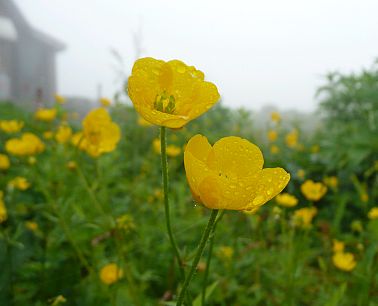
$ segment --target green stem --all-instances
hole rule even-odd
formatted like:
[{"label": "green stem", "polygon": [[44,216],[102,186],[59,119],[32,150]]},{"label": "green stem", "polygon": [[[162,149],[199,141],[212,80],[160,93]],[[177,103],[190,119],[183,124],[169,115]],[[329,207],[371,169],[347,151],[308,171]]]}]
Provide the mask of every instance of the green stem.
[{"label": "green stem", "polygon": [[170,217],[169,195],[168,176],[168,164],[166,150],[166,128],[162,126],[161,129],[161,133],[160,137],[161,143],[161,155],[162,175],[163,179],[164,199],[166,225],[169,238],[174,254],[178,262],[179,267],[182,280],[186,279],[185,278],[185,273],[182,260],[175,240],[172,231]]},{"label": "green stem", "polygon": [[198,263],[202,255],[204,249],[211,233],[214,227],[217,215],[218,215],[219,210],[212,210],[210,218],[204,232],[203,233],[199,244],[197,250],[195,257],[194,257],[190,271],[186,278],[181,291],[178,299],[177,306],[181,306],[183,302],[184,297],[191,281],[197,268]]},{"label": "green stem", "polygon": [[202,292],[201,305],[203,306],[205,305],[206,295],[207,286],[208,278],[210,267],[212,255],[213,246],[214,242],[214,236],[216,228],[217,223],[221,220],[223,216],[225,211],[223,209],[215,221],[214,225],[209,238],[209,249],[207,259],[204,276],[202,288]]}]

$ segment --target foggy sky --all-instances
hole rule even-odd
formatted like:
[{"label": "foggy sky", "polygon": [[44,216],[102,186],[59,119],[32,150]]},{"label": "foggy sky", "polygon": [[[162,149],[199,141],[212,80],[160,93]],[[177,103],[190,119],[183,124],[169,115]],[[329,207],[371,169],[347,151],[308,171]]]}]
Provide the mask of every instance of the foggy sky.
[{"label": "foggy sky", "polygon": [[119,86],[119,79],[114,68],[116,61],[109,50],[116,49],[125,60],[124,71],[129,74],[135,57],[133,35],[140,27],[142,35],[143,56],[150,56],[166,60],[179,59],[205,72],[206,78],[217,85],[225,103],[230,106],[243,106],[255,110],[268,103],[275,104],[281,108],[293,108],[301,110],[312,110],[317,106],[314,97],[316,87],[322,84],[324,75],[329,71],[338,70],[345,72],[358,71],[363,67],[369,67],[378,55],[378,0],[319,0],[315,1],[285,0],[246,1],[238,0],[229,1],[211,0],[140,0],[136,1],[124,0],[16,0],[17,4],[31,24],[65,43],[68,48],[58,56],[58,92],[63,95],[78,95],[93,98],[97,96],[97,85],[102,83],[103,95],[110,97]]}]

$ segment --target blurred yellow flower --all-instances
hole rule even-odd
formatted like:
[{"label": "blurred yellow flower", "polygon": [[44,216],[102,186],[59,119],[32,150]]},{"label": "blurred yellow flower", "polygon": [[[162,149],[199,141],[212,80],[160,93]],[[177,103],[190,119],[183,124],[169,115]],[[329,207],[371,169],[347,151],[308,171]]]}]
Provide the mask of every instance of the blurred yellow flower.
[{"label": "blurred yellow flower", "polygon": [[217,253],[219,257],[223,260],[227,261],[231,260],[234,254],[234,249],[232,247],[226,246],[220,246]]},{"label": "blurred yellow flower", "polygon": [[64,104],[66,101],[66,99],[62,96],[58,94],[55,94],[54,98],[55,98],[56,103],[60,104]]},{"label": "blurred yellow flower", "polygon": [[364,192],[360,194],[360,197],[361,201],[365,203],[369,201],[369,196],[367,192]]},{"label": "blurred yellow flower", "polygon": [[152,126],[152,124],[145,120],[143,117],[139,116],[138,117],[138,121],[137,121],[139,126],[148,127],[148,126]]},{"label": "blurred yellow flower", "polygon": [[45,148],[45,146],[41,140],[35,135],[31,133],[25,133],[20,137],[22,138],[13,138],[8,140],[5,144],[5,148],[7,152],[13,155],[20,156],[34,155],[43,152]]},{"label": "blurred yellow flower", "polygon": [[286,144],[289,148],[293,148],[297,146],[298,142],[298,137],[299,135],[298,130],[295,129],[286,135],[285,140]]},{"label": "blurred yellow flower", "polygon": [[35,157],[36,156],[30,156],[29,155],[28,160],[29,165],[33,165],[36,164],[37,160]]},{"label": "blurred yellow flower", "polygon": [[34,232],[34,231],[38,230],[38,226],[39,227],[37,223],[33,221],[26,221],[25,223],[25,227],[29,230]]},{"label": "blurred yellow flower", "polygon": [[190,139],[185,149],[184,158],[184,163],[188,182],[192,193],[196,201],[211,209],[246,210],[256,210],[265,203],[274,197],[284,189],[290,180],[290,176],[283,168],[269,168],[263,169],[264,160],[260,149],[255,145],[244,139],[237,137],[225,137],[220,139],[212,147],[209,143],[206,137],[201,135],[196,135]]},{"label": "blurred yellow flower", "polygon": [[47,131],[43,132],[43,138],[47,140],[51,139],[55,136],[54,135],[52,131]]},{"label": "blurred yellow flower", "polygon": [[10,134],[11,133],[16,133],[20,131],[23,127],[24,126],[24,122],[16,120],[4,120],[0,121],[0,129],[6,133]]},{"label": "blurred yellow flower", "polygon": [[23,190],[21,191],[27,190],[30,186],[30,184],[26,178],[18,176],[13,179],[8,183],[9,185],[10,186],[19,190]]},{"label": "blurred yellow flower", "polygon": [[55,135],[55,138],[57,142],[62,144],[66,143],[71,139],[72,135],[72,129],[67,125],[60,125]]},{"label": "blurred yellow flower", "polygon": [[282,194],[278,194],[275,199],[277,203],[278,204],[285,207],[293,207],[297,205],[298,204],[298,200],[295,196],[288,193],[280,193]]},{"label": "blurred yellow flower", "polygon": [[353,270],[355,268],[356,264],[356,262],[352,253],[351,253],[338,252],[333,255],[332,260],[335,267],[341,270],[349,272]]},{"label": "blurred yellow flower", "polygon": [[123,275],[123,270],[118,267],[117,264],[113,263],[109,263],[111,264],[108,264],[103,267],[102,268],[100,272],[100,278],[103,283],[107,285],[110,285],[118,281]]},{"label": "blurred yellow flower", "polygon": [[1,154],[0,152],[0,170],[5,170],[9,169],[10,165],[10,161],[8,156],[4,154]]},{"label": "blurred yellow flower", "polygon": [[84,137],[81,144],[85,149],[89,155],[93,157],[97,157],[104,153],[106,153],[114,151],[121,137],[121,132],[119,126],[113,122],[108,112],[104,108],[100,108],[91,111],[83,120],[83,135]]},{"label": "blurred yellow flower", "polygon": [[132,74],[128,80],[128,93],[137,111],[144,119],[153,124],[173,128],[181,128],[190,121],[198,117],[210,109],[219,99],[219,94],[215,85],[209,82],[204,81],[204,74],[192,66],[188,66],[179,60],[174,60],[166,62],[152,58],[141,58],[135,62],[132,70]]},{"label": "blurred yellow flower", "polygon": [[[168,145],[166,148],[166,152],[169,157],[175,157],[181,154],[181,148],[177,146],[173,145]],[[153,148],[156,154],[161,154],[161,143],[159,138],[157,138],[153,140]]]},{"label": "blurred yellow flower", "polygon": [[345,247],[345,246],[344,242],[340,241],[336,239],[333,239],[333,245],[332,249],[334,253],[339,252],[343,252]]},{"label": "blurred yellow flower", "polygon": [[271,119],[272,121],[277,123],[280,122],[281,118],[281,115],[277,112],[272,112],[271,115]]},{"label": "blurred yellow flower", "polygon": [[107,98],[103,97],[101,99],[100,97],[100,101],[99,99],[101,105],[104,107],[107,107],[111,105],[111,100]]},{"label": "blurred yellow flower", "polygon": [[378,219],[378,207],[373,207],[373,209],[372,207],[368,213],[368,218],[371,219]]},{"label": "blurred yellow flower", "polygon": [[351,224],[351,227],[352,231],[359,232],[360,234],[363,230],[362,222],[359,220],[353,220]]},{"label": "blurred yellow flower", "polygon": [[323,181],[327,186],[332,188],[335,189],[338,187],[338,178],[335,176],[327,176],[325,177],[324,177]]},{"label": "blurred yellow flower", "polygon": [[305,171],[303,169],[299,169],[296,174],[297,174],[298,178],[302,179],[302,181],[305,177]]},{"label": "blurred yellow flower", "polygon": [[273,130],[269,130],[267,135],[270,142],[273,142],[277,140],[278,136],[278,135],[277,131]]},{"label": "blurred yellow flower", "polygon": [[317,209],[314,207],[304,207],[306,208],[301,208],[295,211],[294,214],[294,221],[296,225],[300,225],[304,227],[305,228],[307,228],[311,226],[312,220],[316,215],[317,213]]},{"label": "blurred yellow flower", "polygon": [[55,108],[39,108],[35,113],[35,118],[40,121],[49,122],[53,121],[56,117],[57,111]]},{"label": "blurred yellow flower", "polygon": [[133,217],[131,215],[127,214],[124,214],[117,218],[117,227],[123,230],[127,233],[132,231],[136,228]]},{"label": "blurred yellow flower", "polygon": [[306,180],[301,186],[301,190],[303,194],[308,200],[313,201],[319,201],[325,194],[327,192],[327,188],[323,183],[319,182],[315,182],[311,180]]},{"label": "blurred yellow flower", "polygon": [[272,145],[270,148],[271,155],[272,154],[278,154],[280,150],[278,146],[276,145]]},{"label": "blurred yellow flower", "polygon": [[3,198],[3,191],[0,191],[0,224],[7,220],[7,211]]},{"label": "blurred yellow flower", "polygon": [[77,167],[77,165],[75,161],[69,161],[66,165],[69,170],[75,170]]}]

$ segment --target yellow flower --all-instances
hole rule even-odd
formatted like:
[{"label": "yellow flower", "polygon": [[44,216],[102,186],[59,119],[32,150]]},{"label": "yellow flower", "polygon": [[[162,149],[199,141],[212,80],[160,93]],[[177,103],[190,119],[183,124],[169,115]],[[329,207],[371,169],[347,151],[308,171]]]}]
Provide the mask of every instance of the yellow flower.
[{"label": "yellow flower", "polygon": [[[174,145],[168,145],[166,148],[166,152],[169,157],[175,157],[181,154],[181,148]],[[153,148],[156,154],[161,154],[161,144],[160,139],[157,138],[153,140]]]},{"label": "yellow flower", "polygon": [[278,135],[277,131],[273,130],[269,130],[267,135],[270,142],[273,142],[277,140],[278,136]]},{"label": "yellow flower", "polygon": [[3,191],[0,191],[0,224],[7,220],[7,210],[5,204],[3,200]]},{"label": "yellow flower", "polygon": [[26,221],[25,223],[25,227],[29,230],[34,232],[38,230],[38,226],[39,227],[37,223],[33,221]]},{"label": "yellow flower", "polygon": [[44,151],[45,147],[42,141],[35,135],[31,133],[25,133],[20,137],[22,138],[13,138],[8,140],[5,144],[5,148],[8,153],[18,156],[23,156],[34,155],[40,153]]},{"label": "yellow flower", "polygon": [[271,115],[271,119],[272,121],[277,123],[280,122],[281,118],[280,114],[277,112],[272,112]]},{"label": "yellow flower", "polygon": [[306,207],[296,210],[294,213],[294,221],[296,225],[300,225],[305,228],[307,228],[311,226],[312,220],[315,216],[317,213],[317,209],[314,207]]},{"label": "yellow flower", "polygon": [[2,120],[4,121],[0,121],[0,129],[6,133],[10,134],[11,133],[16,133],[20,131],[23,127],[24,126],[24,122],[15,120]]},{"label": "yellow flower", "polygon": [[352,253],[351,253],[338,252],[334,254],[332,258],[333,263],[338,269],[349,272],[353,270],[355,268],[356,264],[356,262]]},{"label": "yellow flower", "polygon": [[60,125],[55,135],[55,138],[57,142],[63,144],[69,141],[72,135],[72,130],[69,126],[65,125]]},{"label": "yellow flower", "polygon": [[290,180],[290,176],[283,168],[270,168],[262,169],[264,161],[262,153],[258,147],[244,139],[237,137],[225,137],[219,140],[212,147],[208,142],[207,138],[201,135],[196,135],[190,139],[185,149],[184,156],[184,163],[188,182],[194,198],[205,206],[212,209],[245,210],[256,210],[265,203],[274,197],[284,189]]},{"label": "yellow flower", "polygon": [[368,218],[371,219],[378,219],[378,207],[373,207],[373,209],[372,207],[368,213]]},{"label": "yellow flower", "polygon": [[53,121],[56,117],[57,111],[55,108],[48,109],[50,108],[39,108],[35,113],[35,118],[40,121],[49,122]]},{"label": "yellow flower", "polygon": [[311,180],[306,180],[301,186],[301,190],[304,195],[308,200],[313,201],[318,201],[324,196],[327,191],[327,188],[323,183],[319,182],[315,182]]},{"label": "yellow flower", "polygon": [[296,174],[297,174],[298,178],[302,179],[302,181],[305,177],[305,171],[303,169],[299,169]]},{"label": "yellow flower", "polygon": [[132,70],[132,74],[128,80],[128,93],[137,111],[144,119],[153,124],[173,128],[181,128],[190,121],[200,116],[212,107],[219,99],[219,94],[215,85],[209,82],[204,81],[204,74],[192,66],[188,66],[179,60],[174,60],[167,62],[150,58],[143,58],[136,61]]},{"label": "yellow flower", "polygon": [[5,170],[9,169],[10,165],[10,161],[8,156],[4,154],[1,154],[0,152],[0,170]]},{"label": "yellow flower", "polygon": [[332,249],[334,253],[341,252],[343,252],[345,247],[345,246],[344,242],[340,241],[336,239],[333,239],[333,247]]},{"label": "yellow flower", "polygon": [[83,120],[83,133],[84,139],[82,140],[82,144],[86,151],[93,157],[97,157],[104,153],[112,152],[116,147],[120,139],[121,135],[120,129],[118,125],[112,121],[110,116],[107,111],[103,108],[99,108],[91,111]]},{"label": "yellow flower", "polygon": [[278,204],[285,207],[293,207],[297,205],[298,203],[298,199],[294,196],[288,193],[281,193],[283,194],[278,194],[275,199],[277,203]]},{"label": "yellow flower", "polygon": [[143,117],[139,116],[138,117],[138,125],[141,126],[145,127],[152,126],[152,124],[145,120]]},{"label": "yellow flower", "polygon": [[271,155],[272,154],[278,154],[280,150],[278,146],[274,145],[273,144],[270,148]]},{"label": "yellow flower", "polygon": [[55,101],[59,104],[64,104],[66,100],[64,97],[58,94],[55,94],[54,99],[55,97]]},{"label": "yellow flower", "polygon": [[103,107],[107,107],[111,105],[111,100],[107,98],[103,97],[101,99],[100,97],[100,102]]},{"label": "yellow flower", "polygon": [[226,246],[220,246],[218,250],[218,256],[223,260],[228,261],[232,259],[234,253],[234,249],[232,247]]},{"label": "yellow flower", "polygon": [[43,133],[43,138],[45,138],[47,140],[51,139],[55,136],[54,135],[52,131],[46,131],[44,132]]},{"label": "yellow flower", "polygon": [[299,134],[297,130],[295,128],[294,130],[287,134],[285,138],[286,145],[290,148],[293,148],[297,146],[298,142],[298,138]]},{"label": "yellow flower", "polygon": [[68,166],[66,167],[70,170],[75,170],[77,167],[77,165],[75,161],[69,161],[66,166]]},{"label": "yellow flower", "polygon": [[324,178],[323,181],[327,186],[332,188],[335,189],[338,187],[338,178],[335,176],[329,176],[328,178],[328,176]]},{"label": "yellow flower", "polygon": [[110,285],[118,281],[123,275],[123,270],[118,267],[117,264],[113,263],[111,263],[106,265],[101,269],[100,274],[100,278],[103,283],[107,285]]},{"label": "yellow flower", "polygon": [[19,190],[23,190],[21,191],[27,190],[30,186],[30,184],[26,178],[22,177],[15,177],[14,179],[9,182],[9,186],[10,186]]}]

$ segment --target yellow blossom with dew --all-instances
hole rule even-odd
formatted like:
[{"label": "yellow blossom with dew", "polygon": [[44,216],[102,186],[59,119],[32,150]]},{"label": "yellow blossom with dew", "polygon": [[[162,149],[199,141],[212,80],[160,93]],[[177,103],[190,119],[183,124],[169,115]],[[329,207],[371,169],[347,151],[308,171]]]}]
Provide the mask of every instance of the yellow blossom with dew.
[{"label": "yellow blossom with dew", "polygon": [[355,267],[357,263],[356,262],[352,253],[345,252],[338,252],[333,255],[332,260],[335,267],[341,270],[348,272],[352,271]]},{"label": "yellow blossom with dew", "polygon": [[113,122],[108,112],[103,108],[93,109],[84,119],[83,122],[83,135],[82,144],[85,149],[89,155],[93,157],[97,157],[105,153],[114,151],[121,137],[121,132],[119,126]]},{"label": "yellow blossom with dew", "polygon": [[10,134],[19,132],[23,127],[24,126],[24,122],[16,120],[3,120],[1,121],[0,122],[0,130],[1,130],[6,133]]},{"label": "yellow blossom with dew", "polygon": [[123,270],[119,268],[117,264],[113,263],[110,263],[106,265],[100,270],[100,278],[103,283],[107,285],[110,285],[118,281],[123,275]]},{"label": "yellow blossom with dew", "polygon": [[71,139],[72,135],[72,129],[67,125],[60,125],[55,135],[55,138],[57,142],[62,144],[66,143]]},{"label": "yellow blossom with dew", "polygon": [[343,252],[345,247],[345,246],[344,242],[340,241],[336,239],[333,239],[333,245],[332,249],[334,253],[339,252]]},{"label": "yellow blossom with dew", "polygon": [[30,186],[31,185],[29,181],[24,177],[23,177],[17,176],[19,177],[16,177],[10,181],[9,181],[8,185],[13,188],[24,191],[25,190],[27,190]]},{"label": "yellow blossom with dew", "polygon": [[143,117],[139,116],[138,115],[138,120],[137,122],[139,126],[145,127],[152,126],[152,124],[144,119]]},{"label": "yellow blossom with dew", "polygon": [[37,225],[39,224],[33,221],[26,221],[25,223],[25,227],[29,230],[34,232],[38,230],[39,226]]},{"label": "yellow blossom with dew", "polygon": [[66,101],[66,99],[62,96],[58,94],[55,94],[54,98],[55,98],[56,103],[60,104],[64,104]]},{"label": "yellow blossom with dew", "polygon": [[43,152],[45,148],[45,146],[41,140],[35,135],[31,133],[25,133],[20,137],[22,138],[13,138],[8,140],[5,144],[5,148],[7,152],[13,155],[18,156],[23,156],[34,155]]},{"label": "yellow blossom with dew", "polygon": [[272,145],[270,148],[271,155],[272,154],[278,154],[280,150],[278,146],[276,145]]},{"label": "yellow blossom with dew", "polygon": [[10,168],[10,160],[8,156],[4,154],[1,154],[0,152],[0,170],[6,170]]},{"label": "yellow blossom with dew", "polygon": [[45,122],[49,122],[53,121],[56,117],[57,113],[57,110],[54,108],[39,108],[35,113],[35,119]]},{"label": "yellow blossom with dew", "polygon": [[232,258],[234,254],[234,249],[232,247],[226,246],[220,246],[217,253],[220,258],[225,261],[230,261]]},{"label": "yellow blossom with dew", "polygon": [[315,182],[311,180],[306,180],[301,186],[301,190],[303,194],[308,200],[313,201],[318,201],[326,194],[327,190],[327,188],[323,183],[319,182]]},{"label": "yellow blossom with dew", "polygon": [[7,210],[4,202],[3,197],[4,196],[3,191],[0,191],[0,224],[7,220]]},{"label": "yellow blossom with dew", "polygon": [[99,98],[101,99],[99,100],[101,105],[104,107],[107,107],[111,105],[111,100],[105,97],[101,97],[103,98]]},{"label": "yellow blossom with dew", "polygon": [[305,171],[303,169],[299,169],[296,174],[297,174],[298,178],[302,179],[302,181],[305,177]]},{"label": "yellow blossom with dew", "polygon": [[277,131],[273,130],[269,130],[267,135],[270,142],[273,142],[277,140],[278,136],[278,135]]},{"label": "yellow blossom with dew", "polygon": [[372,220],[374,219],[378,219],[378,207],[374,207],[370,209],[368,213],[368,218]]},{"label": "yellow blossom with dew", "polygon": [[293,148],[297,146],[298,142],[299,133],[298,130],[294,129],[294,130],[290,132],[286,135],[285,140],[286,145],[290,148]]},{"label": "yellow blossom with dew", "polygon": [[151,58],[141,58],[135,62],[132,70],[132,74],[128,80],[128,94],[133,103],[136,110],[144,119],[153,124],[173,128],[181,128],[190,121],[198,117],[207,111],[219,100],[220,96],[216,86],[210,82],[204,81],[204,74],[192,66],[188,66],[184,63],[178,60],[172,60],[167,62]]},{"label": "yellow blossom with dew", "polygon": [[184,156],[184,164],[187,178],[192,194],[196,201],[211,209],[246,210],[256,210],[283,190],[290,180],[290,175],[282,168],[263,168],[264,159],[260,149],[255,145],[244,139],[235,136],[221,138],[212,147],[209,143],[206,137],[201,135],[196,135],[190,139],[185,149]]},{"label": "yellow blossom with dew", "polygon": [[337,189],[338,185],[338,178],[335,176],[326,176],[323,180],[324,183],[329,187],[333,189]]},{"label": "yellow blossom with dew", "polygon": [[271,115],[271,120],[276,123],[280,122],[281,120],[281,115],[277,112],[272,112]]},{"label": "yellow blossom with dew", "polygon": [[278,194],[275,199],[278,205],[285,207],[293,207],[297,205],[298,204],[298,200],[295,196],[288,193],[280,193],[282,194]]},{"label": "yellow blossom with dew", "polygon": [[299,225],[303,227],[304,228],[309,228],[311,225],[313,219],[316,215],[317,213],[317,209],[314,207],[304,207],[306,208],[301,208],[296,210],[294,213],[294,221],[296,225]]}]

